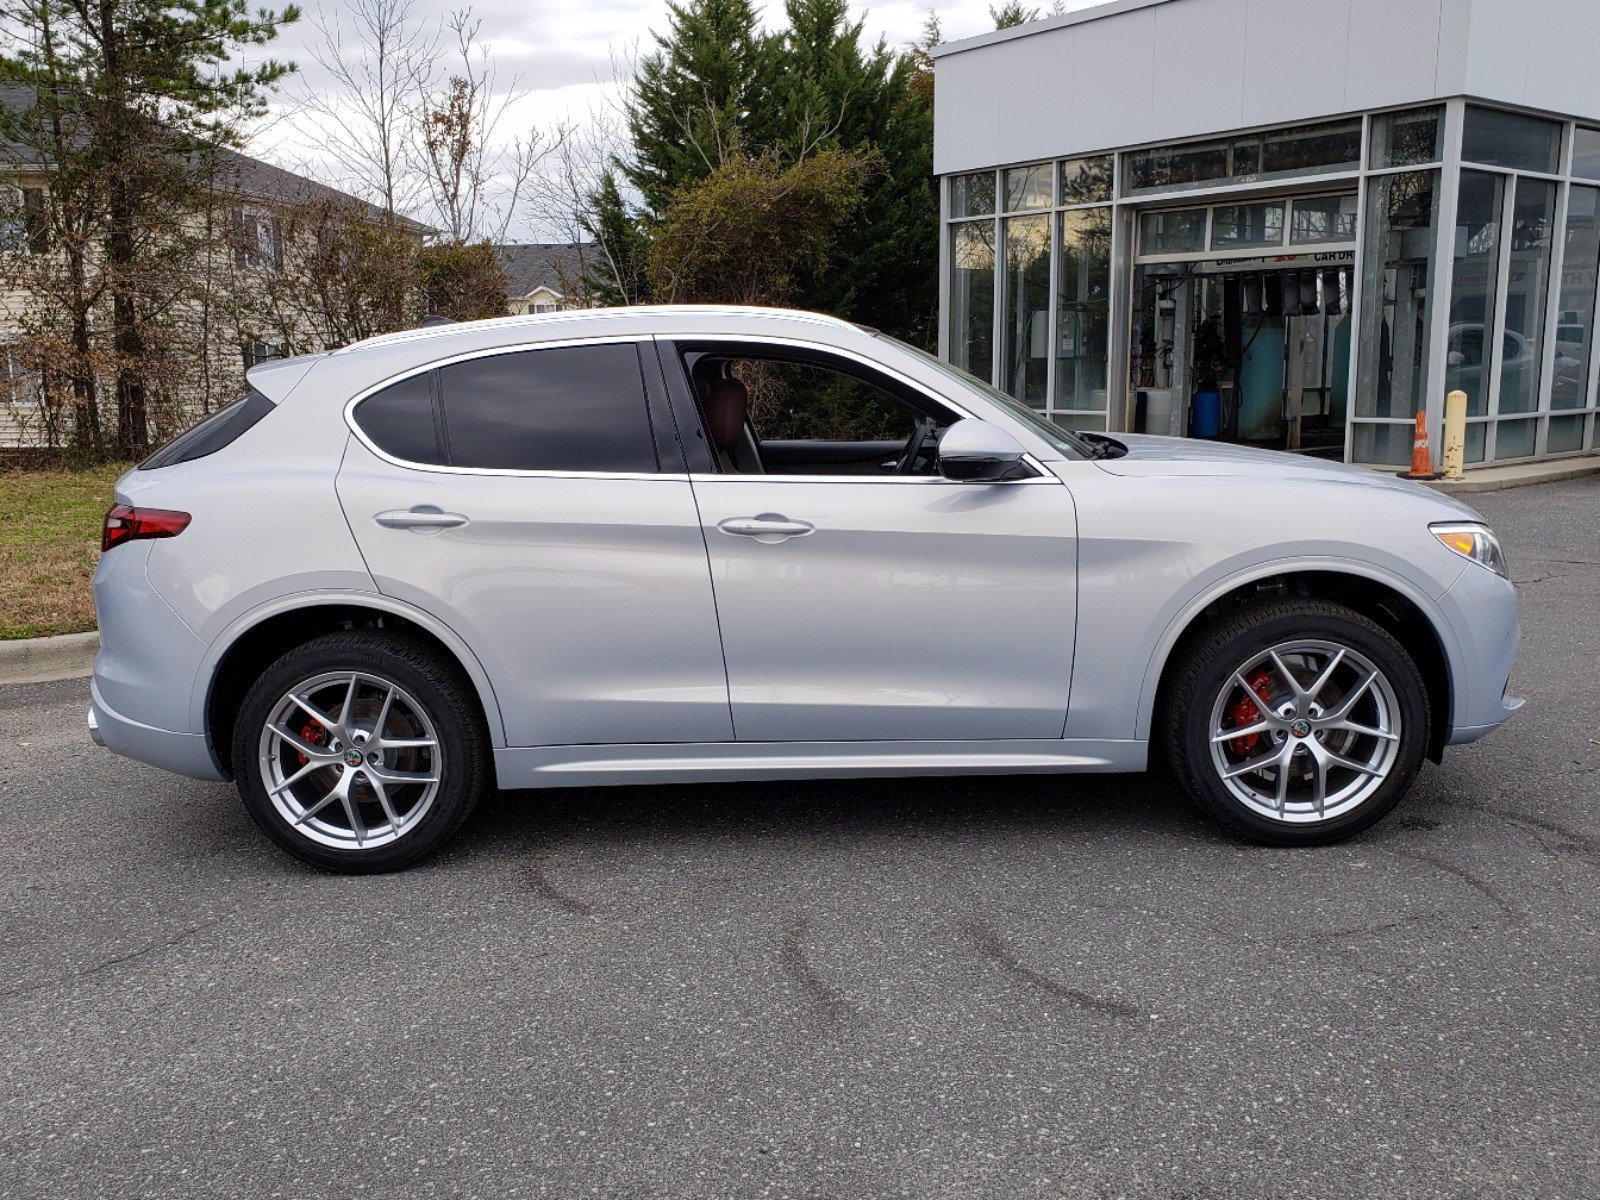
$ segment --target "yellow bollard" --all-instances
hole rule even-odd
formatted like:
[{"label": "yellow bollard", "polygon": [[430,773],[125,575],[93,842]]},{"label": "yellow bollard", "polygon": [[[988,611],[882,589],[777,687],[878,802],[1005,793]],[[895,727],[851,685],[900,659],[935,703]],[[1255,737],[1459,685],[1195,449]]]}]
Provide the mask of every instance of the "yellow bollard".
[{"label": "yellow bollard", "polygon": [[1467,397],[1465,391],[1455,390],[1448,393],[1445,401],[1443,452],[1443,474],[1446,479],[1461,479],[1463,474]]}]

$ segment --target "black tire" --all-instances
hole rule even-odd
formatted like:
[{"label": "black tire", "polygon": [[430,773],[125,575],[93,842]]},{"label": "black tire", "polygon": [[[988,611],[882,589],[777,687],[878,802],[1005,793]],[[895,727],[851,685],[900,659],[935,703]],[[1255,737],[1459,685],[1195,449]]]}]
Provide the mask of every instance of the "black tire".
[{"label": "black tire", "polygon": [[[1277,846],[1307,846],[1335,843],[1366,829],[1392,811],[1412,785],[1424,759],[1429,739],[1430,715],[1426,686],[1413,660],[1391,634],[1361,614],[1332,602],[1308,598],[1283,598],[1250,603],[1222,616],[1184,648],[1170,675],[1161,714],[1166,757],[1175,775],[1201,812],[1254,841]],[[1400,723],[1399,746],[1382,784],[1346,811],[1309,824],[1297,824],[1263,815],[1230,791],[1212,757],[1212,717],[1224,688],[1238,696],[1232,674],[1259,653],[1298,639],[1314,639],[1349,648],[1383,673],[1397,702]]]},{"label": "black tire", "polygon": [[[268,837],[293,856],[327,871],[356,874],[389,872],[407,867],[437,849],[458,831],[489,786],[489,741],[479,705],[471,686],[454,663],[443,662],[426,643],[400,634],[354,631],[321,636],[284,654],[263,673],[246,695],[236,723],[232,749],[237,787],[248,813]],[[394,683],[425,712],[437,735],[438,788],[416,824],[384,844],[354,850],[327,845],[298,830],[270,798],[262,760],[262,731],[289,690],[303,681],[336,672],[358,672]]]}]

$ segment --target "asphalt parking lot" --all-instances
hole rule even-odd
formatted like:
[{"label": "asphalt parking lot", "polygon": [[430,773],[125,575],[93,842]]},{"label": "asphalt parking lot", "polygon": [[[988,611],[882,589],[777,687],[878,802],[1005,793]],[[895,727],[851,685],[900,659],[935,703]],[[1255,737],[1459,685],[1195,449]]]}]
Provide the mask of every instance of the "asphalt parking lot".
[{"label": "asphalt parking lot", "polygon": [[1193,818],[1169,783],[1142,777],[698,786],[512,794],[498,799],[443,855],[402,876],[327,877],[285,858],[255,831],[229,788],[180,780],[99,751],[83,732],[84,682],[0,688],[0,1193],[6,1196],[1095,1197],[1594,1197],[1600,1190],[1600,985],[1596,941],[1600,855],[1600,478],[1474,497],[1504,538],[1523,600],[1524,647],[1514,685],[1530,702],[1515,724],[1427,769],[1408,804],[1356,842],[1315,851],[1266,850],[1237,842]]}]

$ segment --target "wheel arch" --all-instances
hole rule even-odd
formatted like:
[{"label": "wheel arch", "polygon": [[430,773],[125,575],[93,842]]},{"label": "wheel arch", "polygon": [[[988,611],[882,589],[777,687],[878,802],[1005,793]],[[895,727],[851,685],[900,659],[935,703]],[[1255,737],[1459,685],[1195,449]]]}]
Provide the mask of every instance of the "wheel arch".
[{"label": "wheel arch", "polygon": [[1363,564],[1277,563],[1226,579],[1191,601],[1167,627],[1147,668],[1141,694],[1137,737],[1150,738],[1175,664],[1181,659],[1182,651],[1225,611],[1263,596],[1301,595],[1334,601],[1362,614],[1392,633],[1412,657],[1422,675],[1431,710],[1428,757],[1439,762],[1454,721],[1455,680],[1455,647],[1447,640],[1444,625],[1431,599],[1407,581]]},{"label": "wheel arch", "polygon": [[442,658],[462,669],[477,696],[493,746],[504,746],[504,730],[498,702],[490,679],[476,655],[454,631],[415,607],[377,595],[316,593],[291,598],[261,607],[235,621],[210,647],[198,676],[204,683],[199,715],[212,759],[227,778],[232,778],[231,749],[234,723],[246,692],[265,667],[289,650],[326,633],[357,629],[402,631],[431,645]]}]

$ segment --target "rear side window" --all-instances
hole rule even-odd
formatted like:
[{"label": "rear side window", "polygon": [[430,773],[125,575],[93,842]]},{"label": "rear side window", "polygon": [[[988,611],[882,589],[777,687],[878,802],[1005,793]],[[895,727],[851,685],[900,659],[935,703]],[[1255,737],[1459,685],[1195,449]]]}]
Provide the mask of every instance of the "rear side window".
[{"label": "rear side window", "polygon": [[616,472],[655,472],[657,467],[637,349],[631,342],[532,350],[469,360],[441,368],[438,373],[447,449],[451,465],[468,468]]},{"label": "rear side window", "polygon": [[353,415],[363,431],[383,452],[409,463],[491,469],[653,473],[657,466],[637,348],[630,343],[529,350],[468,360],[403,380],[361,401]]},{"label": "rear side window", "polygon": [[429,465],[445,464],[434,396],[434,372],[429,371],[400,381],[372,395],[357,406],[355,416],[363,431],[385,453],[404,461]]},{"label": "rear side window", "polygon": [[274,402],[253,389],[246,397],[228,404],[167,443],[139,465],[140,470],[159,469],[211,455],[230,444],[274,409]]}]

